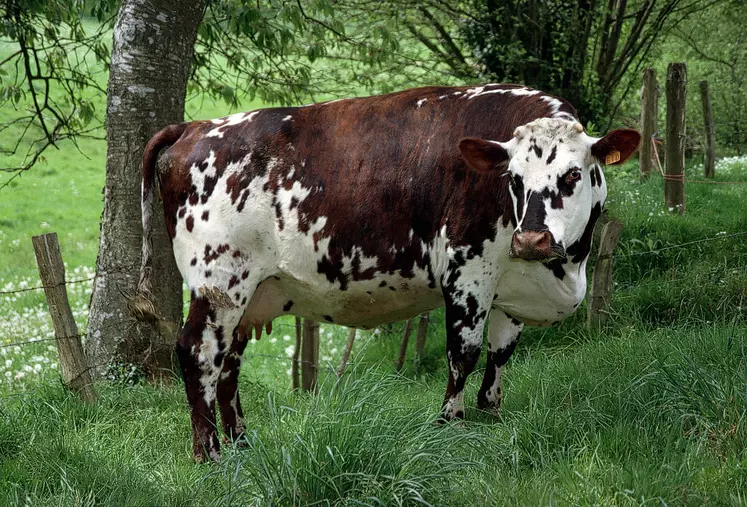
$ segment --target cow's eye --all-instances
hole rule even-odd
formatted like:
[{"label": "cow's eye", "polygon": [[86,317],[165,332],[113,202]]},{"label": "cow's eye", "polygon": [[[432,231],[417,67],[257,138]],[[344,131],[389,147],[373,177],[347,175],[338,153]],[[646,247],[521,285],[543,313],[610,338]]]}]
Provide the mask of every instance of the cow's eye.
[{"label": "cow's eye", "polygon": [[568,172],[565,179],[567,184],[571,184],[576,182],[580,180],[581,178],[581,171],[578,169],[572,169],[572,170]]}]

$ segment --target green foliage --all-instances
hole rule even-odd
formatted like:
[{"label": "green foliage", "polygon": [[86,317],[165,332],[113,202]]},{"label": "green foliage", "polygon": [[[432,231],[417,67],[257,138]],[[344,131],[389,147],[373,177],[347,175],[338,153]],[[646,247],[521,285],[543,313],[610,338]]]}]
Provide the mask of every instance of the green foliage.
[{"label": "green foliage", "polygon": [[539,2],[522,0],[498,3],[491,0],[477,0],[471,2],[472,14],[462,28],[467,46],[474,48],[476,58],[489,78],[502,82],[512,82],[523,83],[546,91],[553,92],[569,100],[579,108],[586,119],[596,117],[602,112],[592,107],[592,97],[598,90],[589,86],[585,79],[586,49],[583,34],[586,20],[593,12],[579,12],[579,7],[572,2],[560,1]]},{"label": "green foliage", "polygon": [[[428,67],[418,60],[419,52],[400,46],[402,27],[392,9],[386,10],[386,15],[371,12],[370,7],[351,0],[343,3],[327,0],[287,1],[210,0],[199,29],[188,92],[190,96],[206,96],[223,101],[233,108],[258,98],[268,104],[297,104],[330,96],[355,95],[365,92],[384,92],[440,77],[438,63]],[[0,169],[16,175],[34,165],[48,148],[68,139],[78,142],[85,137],[102,135],[104,106],[94,98],[105,94],[106,69],[110,56],[111,27],[119,2],[112,0],[42,2],[35,0],[12,0],[0,6],[0,105],[15,111],[0,127],[12,141],[0,144],[7,166]]]},{"label": "green foliage", "polygon": [[195,58],[195,69],[190,85],[190,92],[205,91],[235,106],[239,97],[258,98],[268,103],[297,104],[321,94],[357,93],[361,87],[371,87],[378,79],[362,78],[361,69],[372,75],[400,45],[385,21],[359,27],[348,23],[343,10],[329,0],[299,2],[214,0],[209,2],[203,22],[199,29]]},{"label": "green foliage", "polygon": [[711,2],[696,0],[677,0],[604,3],[600,2],[556,0],[552,1],[522,0],[499,2],[492,0],[472,0],[468,22],[461,26],[466,44],[474,50],[476,59],[486,75],[499,81],[520,82],[562,96],[576,106],[583,121],[593,120],[607,127],[609,117],[617,114],[620,102],[628,96],[632,83],[636,82],[638,70],[655,44],[672,28],[692,14],[708,7]]},{"label": "green foliage", "polygon": [[[0,132],[10,133],[11,142],[0,144],[4,160],[0,171],[15,172],[29,168],[40,159],[46,150],[67,139],[77,139],[90,135],[103,121],[90,98],[93,93],[106,93],[91,68],[94,64],[108,58],[108,50],[101,40],[104,29],[102,24],[92,28],[84,22],[85,4],[78,0],[67,0],[51,2],[32,0],[9,0],[0,6],[0,108],[13,111],[0,126]],[[102,21],[105,11],[101,3],[94,5]]]},{"label": "green foliage", "polygon": [[[704,148],[704,126],[701,97],[699,87],[700,80],[708,80],[712,104],[719,156],[731,152],[744,153],[747,145],[747,25],[744,20],[747,7],[743,1],[725,1],[682,22],[662,46],[662,54],[669,58],[686,62],[688,69],[687,101],[688,134],[690,147]],[[657,65],[661,76],[665,75],[664,61]]]}]

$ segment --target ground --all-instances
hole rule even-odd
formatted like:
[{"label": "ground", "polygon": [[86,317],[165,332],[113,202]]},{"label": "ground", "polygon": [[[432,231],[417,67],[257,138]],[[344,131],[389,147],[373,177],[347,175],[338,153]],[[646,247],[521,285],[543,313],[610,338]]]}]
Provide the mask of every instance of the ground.
[{"label": "ground", "polygon": [[[102,142],[84,141],[81,147],[87,158],[68,145],[0,192],[0,504],[18,505],[380,504],[476,505],[588,504],[737,505],[747,503],[747,326],[745,316],[747,215],[744,211],[747,185],[688,183],[686,216],[670,215],[663,207],[661,176],[639,184],[634,162],[606,172],[610,187],[608,215],[626,224],[614,265],[616,288],[608,329],[593,332],[584,327],[585,307],[559,326],[527,329],[504,375],[504,405],[500,420],[475,409],[480,369],[468,381],[466,423],[435,425],[447,375],[442,311],[434,312],[424,364],[409,361],[400,376],[393,372],[402,324],[359,334],[348,374],[337,384],[333,373],[345,342],[346,329],[322,324],[321,354],[324,365],[319,396],[289,393],[289,372],[294,331],[291,318],[276,321],[273,334],[248,347],[240,387],[250,432],[245,449],[225,450],[221,465],[195,465],[191,460],[190,424],[182,384],[146,385],[126,365],[112,366],[109,382],[99,383],[100,401],[88,407],[64,391],[59,380],[51,325],[41,291],[14,292],[38,285],[30,236],[57,231],[68,268],[69,292],[76,319],[84,329],[97,247],[105,148]],[[717,168],[717,181],[747,181],[747,158],[721,159]],[[691,160],[687,179],[701,180],[702,168]],[[200,112],[203,118],[227,112],[214,105]]]}]

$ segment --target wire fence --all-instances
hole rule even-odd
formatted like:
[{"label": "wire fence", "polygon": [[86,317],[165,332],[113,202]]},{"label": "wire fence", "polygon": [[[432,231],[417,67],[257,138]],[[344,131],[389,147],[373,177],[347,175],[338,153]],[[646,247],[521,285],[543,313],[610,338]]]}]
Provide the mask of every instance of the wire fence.
[{"label": "wire fence", "polygon": [[[58,343],[65,340],[78,340],[85,339],[89,333],[80,332],[69,336],[58,336],[46,338],[36,338],[28,340],[0,343],[0,350],[19,347]],[[397,335],[401,336],[406,326],[405,322],[401,321],[380,326],[372,330],[366,342],[367,343],[378,334],[389,336]],[[293,357],[289,355],[280,355],[245,351],[244,358],[260,358],[288,362],[293,362]],[[272,326],[272,335],[277,335],[278,331],[287,333],[294,337],[297,330],[296,325],[283,322],[274,322]],[[118,322],[98,327],[95,331],[106,333],[114,329],[119,331],[123,334],[127,333],[127,326]],[[382,361],[356,361],[355,364],[366,364],[370,365],[381,364]],[[108,363],[88,365],[87,370],[108,366]],[[299,358],[295,361],[299,364],[316,364]],[[41,285],[22,290],[42,290],[46,287]],[[131,318],[130,326],[145,324]],[[344,327],[329,323],[319,324],[328,327]],[[85,280],[75,280],[67,283],[78,283]],[[249,341],[260,341],[253,338],[248,338]],[[353,364],[349,360],[346,365]],[[333,363],[327,362],[331,368]],[[268,340],[268,335],[262,338]],[[340,365],[335,365],[335,369]],[[416,361],[412,359],[407,361]],[[56,284],[59,286],[64,284]]]},{"label": "wire fence", "polygon": [[[300,357],[294,359],[291,355],[283,355],[249,351],[245,351],[243,357],[245,361],[259,359],[276,361],[280,363],[292,364],[294,361],[298,366],[307,365],[313,366],[319,372],[331,372],[338,376],[339,367],[360,366],[374,366],[387,364],[389,362],[383,359],[366,361],[361,359],[375,335],[370,333],[362,343],[358,343],[357,351],[354,356],[343,363],[337,361],[325,360],[311,361],[305,360]],[[71,336],[36,339],[18,342],[0,344],[0,349],[36,345],[53,342],[58,343],[65,340],[78,340],[86,337],[87,333],[79,333]],[[92,363],[88,360],[85,368],[77,372],[76,378],[95,370],[106,369],[112,366],[112,361],[108,360],[100,363]],[[380,333],[384,335],[401,335],[405,327],[403,322],[387,325],[376,329],[385,329]],[[278,329],[297,330],[295,325],[281,323],[273,326],[273,333]],[[108,331],[112,329],[122,329],[119,323],[101,327],[98,331]],[[419,356],[403,359],[406,364],[418,364],[420,360]]]},{"label": "wire fence", "polygon": [[64,285],[69,285],[88,282],[94,281],[98,277],[96,276],[86,278],[82,279],[78,279],[67,281],[61,283],[50,285],[42,285],[7,291],[0,291],[0,295],[10,295],[43,290],[52,288],[56,288],[60,287]]},{"label": "wire fence", "polygon": [[747,181],[706,180],[692,179],[686,179],[685,173],[677,174],[668,174],[664,172],[664,169],[661,163],[658,151],[656,133],[651,138],[651,142],[657,169],[664,180],[678,182],[683,184],[687,183],[717,185],[747,185]]}]

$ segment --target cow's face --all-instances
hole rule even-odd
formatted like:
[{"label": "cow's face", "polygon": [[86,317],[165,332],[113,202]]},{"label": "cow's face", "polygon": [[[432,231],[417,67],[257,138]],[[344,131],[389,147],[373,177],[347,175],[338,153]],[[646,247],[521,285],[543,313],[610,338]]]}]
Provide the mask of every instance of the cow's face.
[{"label": "cow's face", "polygon": [[600,166],[622,163],[635,152],[641,137],[635,130],[614,130],[601,139],[586,135],[581,124],[558,119],[542,118],[517,128],[512,139],[506,143],[477,139],[463,139],[459,146],[463,157],[474,170],[481,172],[498,170],[504,172],[509,181],[516,225],[510,249],[510,256],[517,259],[548,261],[554,258],[566,256],[566,249],[582,240],[582,236],[589,235],[597,216],[591,212],[597,206],[597,215],[606,200],[606,184]]}]

